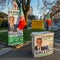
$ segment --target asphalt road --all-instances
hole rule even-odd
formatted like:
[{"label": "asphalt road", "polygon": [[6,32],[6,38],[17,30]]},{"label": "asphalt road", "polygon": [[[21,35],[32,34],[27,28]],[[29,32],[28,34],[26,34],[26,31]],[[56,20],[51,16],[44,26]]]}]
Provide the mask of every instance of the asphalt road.
[{"label": "asphalt road", "polygon": [[55,50],[54,48],[54,53],[51,55],[44,57],[40,58],[42,57],[38,58],[34,58],[32,55],[31,50],[31,43],[21,48],[14,50],[13,50],[10,52],[0,56],[0,60],[3,60],[1,59],[6,60],[4,59],[10,60],[8,59],[13,60],[15,59],[16,60],[60,60],[60,45],[57,49],[57,46],[54,46]]}]

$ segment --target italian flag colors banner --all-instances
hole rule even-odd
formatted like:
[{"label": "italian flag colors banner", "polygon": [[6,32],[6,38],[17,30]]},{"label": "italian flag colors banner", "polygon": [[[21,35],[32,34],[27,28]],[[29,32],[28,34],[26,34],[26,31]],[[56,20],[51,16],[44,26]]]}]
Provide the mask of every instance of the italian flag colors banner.
[{"label": "italian flag colors banner", "polygon": [[22,6],[20,6],[20,15],[18,27],[19,30],[23,30],[26,25],[26,23],[25,18],[23,13]]}]

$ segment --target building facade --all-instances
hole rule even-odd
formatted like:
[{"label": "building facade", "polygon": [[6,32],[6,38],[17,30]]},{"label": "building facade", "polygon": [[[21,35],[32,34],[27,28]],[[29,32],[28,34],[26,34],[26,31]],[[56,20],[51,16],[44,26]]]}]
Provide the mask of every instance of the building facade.
[{"label": "building facade", "polygon": [[54,23],[55,24],[56,24],[60,23],[60,12],[59,12],[55,14],[54,13],[59,10],[60,10],[60,3],[59,5],[60,2],[58,2],[55,4],[56,5],[52,7],[52,12],[50,13],[54,14],[52,17],[52,19]]}]

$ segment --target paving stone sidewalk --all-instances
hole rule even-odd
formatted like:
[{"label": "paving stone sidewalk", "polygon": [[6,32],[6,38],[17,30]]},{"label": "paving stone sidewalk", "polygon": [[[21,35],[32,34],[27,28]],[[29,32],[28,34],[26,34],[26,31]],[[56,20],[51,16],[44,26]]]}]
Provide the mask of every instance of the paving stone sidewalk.
[{"label": "paving stone sidewalk", "polygon": [[9,30],[0,30],[0,34],[2,32],[7,32]]},{"label": "paving stone sidewalk", "polygon": [[12,49],[11,47],[7,47],[6,45],[0,43],[0,56],[13,50]]}]

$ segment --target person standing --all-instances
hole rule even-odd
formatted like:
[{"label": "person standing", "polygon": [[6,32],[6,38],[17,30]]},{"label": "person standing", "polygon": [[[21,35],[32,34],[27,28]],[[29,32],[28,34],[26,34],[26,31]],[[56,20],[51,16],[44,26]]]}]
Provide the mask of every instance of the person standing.
[{"label": "person standing", "polygon": [[51,19],[47,19],[46,22],[46,30],[51,30],[52,26],[52,20]]},{"label": "person standing", "polygon": [[52,21],[50,17],[50,16],[49,12],[46,16],[46,21],[45,19],[46,26],[46,30],[51,30],[52,26]]}]

